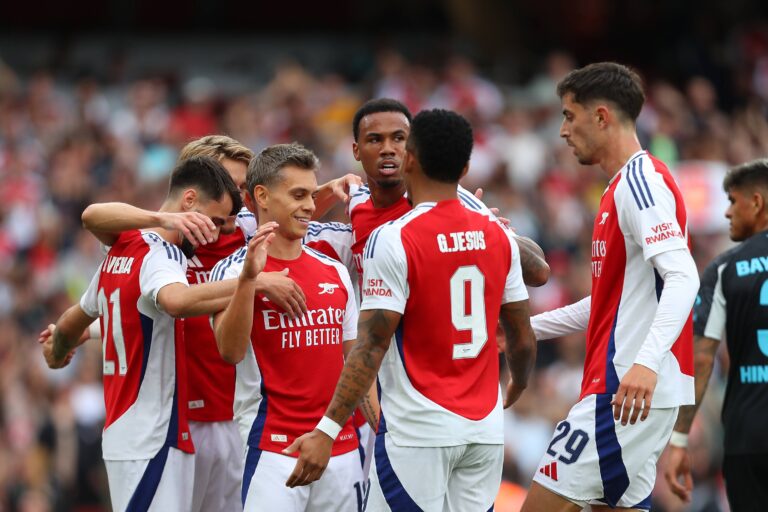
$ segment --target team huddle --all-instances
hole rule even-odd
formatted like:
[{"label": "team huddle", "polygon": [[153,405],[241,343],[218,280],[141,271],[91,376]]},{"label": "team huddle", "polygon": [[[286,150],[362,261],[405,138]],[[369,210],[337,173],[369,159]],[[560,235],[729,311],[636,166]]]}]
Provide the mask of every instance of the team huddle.
[{"label": "team huddle", "polygon": [[[104,244],[108,254],[80,301],[40,335],[46,360],[53,369],[69,364],[78,345],[93,337],[102,340],[106,418],[102,446],[114,511],[491,511],[501,482],[504,453],[503,413],[525,390],[536,359],[536,341],[585,330],[587,347],[581,397],[556,428],[524,504],[523,511],[649,509],[658,458],[670,439],[681,406],[694,405],[694,376],[692,310],[700,282],[689,248],[686,213],[680,192],[666,165],[641,148],[634,125],[645,98],[638,76],[623,65],[599,62],[571,72],[558,85],[564,118],[560,133],[582,164],[599,166],[610,180],[593,225],[591,296],[565,307],[531,317],[526,286],[542,286],[550,274],[542,251],[532,240],[520,237],[459,182],[468,170],[474,135],[468,121],[450,110],[425,110],[414,116],[396,100],[376,99],[363,104],[353,119],[353,154],[365,171],[366,184],[352,174],[317,187],[318,160],[311,150],[297,144],[273,145],[256,154],[228,136],[212,135],[187,144],[171,175],[167,198],[157,212],[118,203],[93,204],[83,212],[83,225]],[[349,223],[315,221],[340,200],[345,200]],[[511,374],[503,392],[500,386],[500,351]],[[504,330],[504,344],[493,343],[499,323]]]}]

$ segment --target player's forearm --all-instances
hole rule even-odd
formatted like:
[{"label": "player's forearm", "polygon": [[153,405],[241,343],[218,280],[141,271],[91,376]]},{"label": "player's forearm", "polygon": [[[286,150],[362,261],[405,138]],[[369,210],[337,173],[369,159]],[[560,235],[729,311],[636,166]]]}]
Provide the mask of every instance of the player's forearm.
[{"label": "player's forearm", "polygon": [[317,220],[321,218],[332,208],[339,202],[339,198],[335,195],[333,189],[335,179],[322,185],[317,189],[317,193],[314,200],[315,204],[315,212],[313,213],[312,220]]},{"label": "player's forearm", "polygon": [[696,266],[687,250],[683,249],[660,254],[653,257],[654,266],[662,277],[664,285],[649,332],[635,360],[635,364],[640,364],[658,373],[662,358],[670,349],[679,336],[690,315],[699,286],[699,280]]},{"label": "player's forearm", "polygon": [[82,334],[94,319],[83,312],[82,308],[78,305],[74,305],[67,309],[62,315],[57,322],[52,338],[53,344],[53,355],[58,360],[63,360],[70,351],[80,345]]},{"label": "player's forearm", "polygon": [[382,310],[366,310],[361,312],[358,331],[358,341],[347,358],[331,402],[325,414],[339,425],[343,425],[348,419],[366,394],[371,390],[382,361],[391,343],[391,337],[401,316],[396,314],[397,320],[393,320],[393,313]]},{"label": "player's forearm", "polygon": [[91,232],[105,244],[112,245],[120,233],[129,230],[156,227],[160,225],[159,213],[141,209],[125,203],[112,202],[110,203],[98,203],[88,206],[83,212],[81,218],[83,227]]},{"label": "player's forearm", "polygon": [[542,286],[548,281],[550,274],[550,269],[545,260],[544,252],[532,239],[525,237],[518,236],[514,238],[520,250],[521,265],[523,274],[523,280],[526,285],[534,287]]},{"label": "player's forearm", "polygon": [[174,289],[170,289],[166,291],[166,287],[160,290],[158,300],[165,311],[173,317],[180,318],[214,314],[226,308],[236,287],[237,280],[233,279],[194,285],[187,287],[179,285]]},{"label": "player's forearm", "polygon": [[678,432],[685,433],[689,432],[696,413],[700,406],[706,391],[714,365],[715,357],[719,341],[714,339],[701,336],[694,336],[694,362],[695,404],[687,406],[680,407],[678,418],[673,429]]},{"label": "player's forearm", "polygon": [[216,320],[214,331],[219,352],[223,359],[231,364],[238,364],[245,356],[250,339],[253,322],[254,301],[257,285],[255,280],[238,279],[237,286],[229,304]]},{"label": "player's forearm", "polygon": [[583,299],[575,303],[550,311],[539,314],[532,317],[530,322],[534,333],[537,340],[545,340],[555,338],[576,332],[584,331],[588,325],[591,308],[591,296],[588,296]]},{"label": "player's forearm", "polygon": [[505,356],[512,380],[519,387],[526,387],[531,372],[534,366],[536,357],[536,339],[530,325],[528,300],[502,305],[500,319],[506,338]]}]

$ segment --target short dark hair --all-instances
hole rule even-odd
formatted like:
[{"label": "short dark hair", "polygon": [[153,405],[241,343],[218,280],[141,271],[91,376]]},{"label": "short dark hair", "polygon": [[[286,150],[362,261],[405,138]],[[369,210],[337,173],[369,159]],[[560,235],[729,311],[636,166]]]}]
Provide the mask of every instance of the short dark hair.
[{"label": "short dark hair", "polygon": [[298,168],[315,171],[319,165],[319,161],[313,152],[302,145],[294,142],[290,144],[277,144],[267,147],[252,159],[248,167],[246,179],[247,189],[252,195],[256,186],[260,185],[268,187],[281,181],[283,177],[279,172],[285,167],[290,165]]},{"label": "short dark hair", "polygon": [[228,172],[219,161],[207,156],[196,156],[180,161],[171,173],[169,188],[169,197],[189,188],[196,188],[206,199],[219,201],[226,193],[232,198],[233,207],[230,215],[236,214],[242,207],[242,198],[239,190]]},{"label": "short dark hair", "polygon": [[461,177],[462,172],[469,162],[473,145],[473,131],[469,122],[462,116],[454,112],[440,109],[420,111],[413,119],[407,146],[414,153],[424,173],[430,178],[437,181],[448,183],[457,183]]},{"label": "short dark hair", "polygon": [[756,187],[760,187],[768,189],[768,159],[757,159],[737,166],[728,171],[723,182],[723,189],[727,192],[734,188],[741,189],[748,189]]},{"label": "short dark hair", "polygon": [[363,104],[354,115],[352,124],[354,140],[358,142],[359,134],[359,124],[363,117],[371,114],[383,112],[391,112],[402,113],[407,119],[409,123],[412,121],[412,115],[408,108],[402,103],[396,100],[388,98],[379,98],[370,100]]},{"label": "short dark hair", "polygon": [[591,64],[568,73],[557,85],[557,93],[561,99],[566,93],[572,93],[576,102],[582,104],[595,100],[606,100],[613,103],[633,122],[637,119],[645,99],[642,82],[638,74],[626,66],[613,62],[601,62]]}]

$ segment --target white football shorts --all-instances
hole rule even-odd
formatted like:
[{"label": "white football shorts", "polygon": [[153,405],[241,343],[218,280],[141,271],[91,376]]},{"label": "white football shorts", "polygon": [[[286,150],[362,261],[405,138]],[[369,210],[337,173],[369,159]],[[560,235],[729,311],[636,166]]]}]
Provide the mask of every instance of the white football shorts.
[{"label": "white football shorts", "polygon": [[241,491],[241,480],[243,473],[243,465],[244,447],[235,421],[205,422],[190,421],[189,426],[195,445],[195,464],[192,512],[221,511],[238,512],[242,510]]},{"label": "white football shorts", "polygon": [[363,477],[360,456],[357,450],[331,457],[329,463],[320,479],[306,486],[291,488],[284,486],[293,471],[297,462],[297,458],[248,447],[243,478],[243,511],[248,512],[326,512],[330,511],[347,512],[363,512],[366,486]]},{"label": "white football shorts", "polygon": [[387,432],[376,436],[373,462],[370,473],[370,488],[366,512],[409,512],[413,511],[436,512],[449,511],[453,512],[486,511],[492,507],[501,482],[503,455],[503,445],[472,444],[449,447],[403,447],[395,445]]},{"label": "white football shorts", "polygon": [[116,512],[122,512],[128,510],[145,510],[151,512],[168,512],[172,510],[190,510],[192,498],[192,485],[194,473],[194,455],[165,445],[153,459],[120,461],[106,460],[105,464],[107,472],[112,508]]},{"label": "white football shorts", "polygon": [[610,404],[613,394],[589,395],[573,406],[566,419],[557,424],[554,435],[534,477],[535,482],[577,504],[599,504],[625,508],[650,509],[652,491],[656,477],[656,464],[670,437],[678,412],[678,408],[652,408],[646,420],[624,426],[613,418],[613,409]]}]

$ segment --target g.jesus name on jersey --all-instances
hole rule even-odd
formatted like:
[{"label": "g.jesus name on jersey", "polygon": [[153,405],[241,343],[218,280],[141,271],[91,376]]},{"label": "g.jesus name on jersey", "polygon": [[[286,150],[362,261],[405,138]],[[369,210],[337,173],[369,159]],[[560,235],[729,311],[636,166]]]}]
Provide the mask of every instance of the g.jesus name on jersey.
[{"label": "g.jesus name on jersey", "polygon": [[[295,260],[284,260],[268,257],[264,271],[275,272],[288,268],[290,277],[305,291],[307,312],[295,321],[263,295],[256,295],[250,345],[242,362],[238,363],[234,410],[243,440],[249,447],[279,453],[297,437],[313,429],[322,416],[332,397],[344,363],[342,342],[356,339],[357,309],[353,289],[347,270],[339,263],[304,245],[301,255]],[[242,270],[246,251],[244,247],[217,265],[211,275],[214,280],[236,278]],[[347,421],[333,447],[333,456],[357,449],[357,439],[351,424]]]},{"label": "g.jesus name on jersey", "polygon": [[99,271],[92,280],[80,303],[84,312],[93,317],[100,316],[103,347],[104,390],[106,417],[103,438],[103,456],[105,460],[139,460],[152,458],[166,445],[192,454],[194,450],[187,423],[186,396],[185,348],[182,321],[173,318],[159,308],[156,300],[159,290],[172,283],[186,284],[186,259],[179,249],[152,232],[129,231],[121,234],[109,251]]},{"label": "g.jesus name on jersey", "polygon": [[[390,206],[381,208],[374,207],[368,186],[350,185],[350,200],[348,208],[348,215],[350,219],[352,230],[352,236],[351,249],[357,281],[360,286],[358,290],[362,288],[363,262],[363,254],[364,248],[372,232],[385,223],[398,219],[413,209],[406,196],[404,196]],[[495,217],[483,203],[463,187],[459,186],[458,191],[459,201],[468,209],[481,213],[495,219]]]}]

